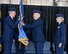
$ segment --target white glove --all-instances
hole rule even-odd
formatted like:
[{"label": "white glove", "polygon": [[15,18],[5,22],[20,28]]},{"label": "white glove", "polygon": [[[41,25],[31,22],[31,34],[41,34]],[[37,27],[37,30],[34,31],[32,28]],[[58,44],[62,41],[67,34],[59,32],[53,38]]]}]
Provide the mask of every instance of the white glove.
[{"label": "white glove", "polygon": [[61,48],[62,47],[62,43],[59,43],[58,47]]}]

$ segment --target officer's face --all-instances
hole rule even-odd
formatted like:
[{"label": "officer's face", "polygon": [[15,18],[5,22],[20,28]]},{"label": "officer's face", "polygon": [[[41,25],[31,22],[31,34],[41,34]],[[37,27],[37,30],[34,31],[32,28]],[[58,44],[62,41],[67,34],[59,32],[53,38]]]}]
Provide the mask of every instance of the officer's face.
[{"label": "officer's face", "polygon": [[12,13],[13,18],[14,16],[15,18],[16,13],[14,10]]},{"label": "officer's face", "polygon": [[61,17],[57,17],[56,20],[56,22],[61,22],[65,20]]},{"label": "officer's face", "polygon": [[40,14],[38,13],[34,13],[33,16],[33,17],[36,21],[39,17],[40,19]]},{"label": "officer's face", "polygon": [[15,17],[16,13],[15,11],[10,11],[9,13],[13,16],[11,17]]}]

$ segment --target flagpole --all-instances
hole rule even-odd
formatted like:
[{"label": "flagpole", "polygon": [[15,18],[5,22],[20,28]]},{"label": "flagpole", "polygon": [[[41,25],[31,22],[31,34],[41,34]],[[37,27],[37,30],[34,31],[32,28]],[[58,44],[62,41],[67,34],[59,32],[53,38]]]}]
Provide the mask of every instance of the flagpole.
[{"label": "flagpole", "polygon": [[24,7],[22,3],[22,0],[20,0],[20,4],[19,8],[20,14],[20,21],[18,25],[19,25],[19,37],[18,41],[25,45],[26,46],[27,46],[29,42],[28,43],[28,39],[23,29],[24,28],[20,26],[20,22],[23,20],[24,14]]}]

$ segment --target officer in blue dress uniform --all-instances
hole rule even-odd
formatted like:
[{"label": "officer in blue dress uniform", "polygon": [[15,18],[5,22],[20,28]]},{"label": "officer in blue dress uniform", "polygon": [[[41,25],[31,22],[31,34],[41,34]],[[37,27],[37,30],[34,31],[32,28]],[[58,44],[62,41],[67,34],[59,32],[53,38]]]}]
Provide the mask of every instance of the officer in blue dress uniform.
[{"label": "officer in blue dress uniform", "polygon": [[43,32],[43,20],[39,17],[41,16],[41,12],[38,10],[34,10],[33,13],[33,17],[34,21],[33,24],[31,24],[25,23],[25,25],[22,21],[21,24],[21,26],[22,24],[24,28],[32,30],[32,39],[34,43],[36,54],[43,54],[43,50],[45,39]]},{"label": "officer in blue dress uniform", "polygon": [[56,28],[55,36],[54,40],[55,48],[55,54],[64,54],[64,46],[66,42],[66,26],[64,22],[64,16],[61,14],[57,14],[56,17],[56,21],[58,24]]},{"label": "officer in blue dress uniform", "polygon": [[8,12],[9,14],[10,15],[6,17],[4,21],[4,26],[3,39],[2,37],[3,40],[4,50],[3,54],[11,54],[11,49],[13,40],[14,34],[15,33],[14,30],[18,25],[19,21],[16,21],[15,23],[14,18],[16,14],[16,9],[14,8],[10,8]]}]

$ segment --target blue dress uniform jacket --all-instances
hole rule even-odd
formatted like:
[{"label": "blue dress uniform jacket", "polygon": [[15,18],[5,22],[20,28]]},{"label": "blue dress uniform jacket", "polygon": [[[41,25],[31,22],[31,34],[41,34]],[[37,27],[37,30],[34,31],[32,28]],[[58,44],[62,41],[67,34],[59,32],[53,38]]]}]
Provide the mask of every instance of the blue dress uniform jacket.
[{"label": "blue dress uniform jacket", "polygon": [[43,31],[43,23],[42,19],[37,19],[39,20],[35,20],[33,24],[29,25],[31,24],[25,24],[25,26],[23,27],[30,29],[32,29],[32,36],[33,42],[45,42],[44,38],[45,40],[44,36]]},{"label": "blue dress uniform jacket", "polygon": [[11,49],[14,36],[15,31],[14,33],[14,31],[17,26],[19,22],[19,21],[16,22],[9,16],[5,18],[4,22],[4,26],[3,39],[3,46],[4,44],[3,48],[4,46],[4,50],[3,54],[11,54]]},{"label": "blue dress uniform jacket", "polygon": [[64,45],[66,42],[66,26],[63,21],[60,25],[59,23],[56,29],[55,37],[54,42],[56,44],[62,43]]},{"label": "blue dress uniform jacket", "polygon": [[[64,22],[63,22],[59,24],[58,25],[56,29],[55,37],[54,41],[55,47],[55,54],[64,54],[64,46],[66,43],[66,24],[65,26]],[[59,43],[62,43],[62,45],[59,49]]]},{"label": "blue dress uniform jacket", "polygon": [[43,50],[45,39],[43,32],[43,23],[42,19],[38,18],[40,19],[34,21],[34,23],[30,25],[31,24],[25,24],[25,26],[23,27],[30,29],[32,29],[32,39],[34,43],[36,54],[43,54]]},{"label": "blue dress uniform jacket", "polygon": [[14,30],[18,24],[20,22],[18,21],[15,23],[13,19],[12,20],[10,16],[9,15],[6,19],[5,17],[4,24],[4,30],[3,37],[3,41],[11,41],[13,38],[14,34]]}]

